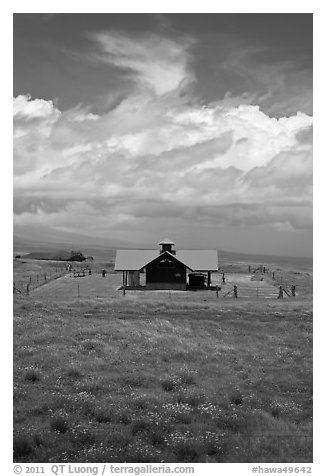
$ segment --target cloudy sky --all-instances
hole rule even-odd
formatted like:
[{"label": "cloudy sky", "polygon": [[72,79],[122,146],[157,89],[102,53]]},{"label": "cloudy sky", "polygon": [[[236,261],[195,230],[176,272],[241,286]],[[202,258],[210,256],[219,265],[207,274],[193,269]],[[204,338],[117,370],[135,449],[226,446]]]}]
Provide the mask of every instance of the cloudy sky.
[{"label": "cloudy sky", "polygon": [[181,247],[216,248],[233,251],[298,256],[312,256],[312,14],[14,14],[14,232],[21,237],[65,236],[69,233],[79,233],[108,243],[128,242],[137,247],[154,245],[167,235]]}]

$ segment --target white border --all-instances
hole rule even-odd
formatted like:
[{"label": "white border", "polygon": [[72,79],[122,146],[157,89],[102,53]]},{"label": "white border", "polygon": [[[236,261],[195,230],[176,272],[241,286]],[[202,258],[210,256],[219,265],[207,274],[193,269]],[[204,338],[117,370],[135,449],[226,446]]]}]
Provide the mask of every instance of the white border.
[{"label": "white border", "polygon": [[[225,2],[215,2],[204,0],[193,2],[178,2],[174,0],[167,0],[163,2],[135,1],[125,1],[113,2],[94,0],[90,2],[78,2],[58,0],[54,2],[28,1],[15,1],[1,7],[1,33],[2,59],[1,90],[4,91],[5,112],[2,116],[2,132],[5,144],[2,150],[2,180],[1,213],[5,220],[1,238],[3,257],[2,263],[1,284],[2,296],[5,300],[1,315],[6,334],[12,335],[12,158],[12,86],[13,82],[12,69],[12,13],[19,13],[182,13],[314,13],[314,98],[314,106],[317,113],[317,124],[315,128],[314,177],[314,225],[315,289],[314,310],[317,320],[314,329],[315,344],[314,361],[314,423],[315,427],[314,450],[314,463],[304,465],[313,467],[313,474],[322,475],[326,471],[322,462],[326,462],[324,444],[325,398],[324,381],[325,377],[324,366],[320,353],[324,345],[325,316],[323,297],[324,292],[323,251],[326,242],[324,233],[325,199],[323,192],[325,176],[324,171],[326,155],[320,139],[324,136],[325,120],[318,121],[319,114],[324,110],[324,90],[326,86],[326,79],[324,74],[326,39],[323,34],[326,28],[326,22],[324,4],[320,1],[279,1],[268,2],[229,0]],[[1,366],[2,385],[5,395],[2,401],[2,441],[1,448],[3,468],[2,474],[12,474],[12,341],[6,337],[1,349]],[[254,464],[196,464],[196,475],[206,474],[211,475],[251,474],[250,469]],[[259,466],[270,467],[277,465],[261,464]],[[292,466],[285,464],[281,466]]]}]

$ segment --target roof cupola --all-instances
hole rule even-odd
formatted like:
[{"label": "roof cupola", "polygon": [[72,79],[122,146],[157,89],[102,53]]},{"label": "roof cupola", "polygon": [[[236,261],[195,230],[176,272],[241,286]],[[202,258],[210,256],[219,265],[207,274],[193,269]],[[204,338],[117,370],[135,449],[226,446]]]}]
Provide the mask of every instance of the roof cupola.
[{"label": "roof cupola", "polygon": [[161,247],[160,252],[161,254],[167,251],[171,253],[172,254],[176,254],[175,250],[173,248],[175,244],[174,242],[167,238],[166,238],[159,243],[159,244]]}]

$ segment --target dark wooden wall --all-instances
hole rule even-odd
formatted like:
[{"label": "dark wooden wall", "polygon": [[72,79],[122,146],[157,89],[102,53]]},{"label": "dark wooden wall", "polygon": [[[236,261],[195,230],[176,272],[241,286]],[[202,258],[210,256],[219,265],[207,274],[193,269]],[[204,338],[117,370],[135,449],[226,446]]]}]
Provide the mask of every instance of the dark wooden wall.
[{"label": "dark wooden wall", "polygon": [[186,283],[186,267],[170,256],[167,257],[164,253],[160,257],[151,263],[146,267],[146,283],[177,283],[182,284]]}]

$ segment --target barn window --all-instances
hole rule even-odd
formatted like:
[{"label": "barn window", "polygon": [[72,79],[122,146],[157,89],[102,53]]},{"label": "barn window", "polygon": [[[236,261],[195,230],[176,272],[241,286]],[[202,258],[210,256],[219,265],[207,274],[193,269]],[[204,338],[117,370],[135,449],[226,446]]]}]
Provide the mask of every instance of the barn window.
[{"label": "barn window", "polygon": [[161,268],[174,268],[175,266],[174,262],[171,259],[165,258],[158,262],[158,267]]}]

